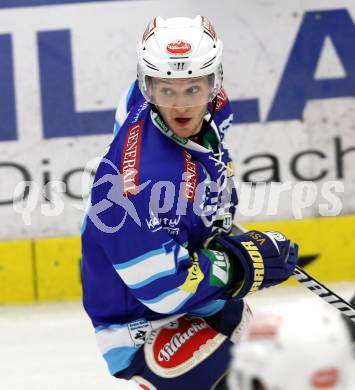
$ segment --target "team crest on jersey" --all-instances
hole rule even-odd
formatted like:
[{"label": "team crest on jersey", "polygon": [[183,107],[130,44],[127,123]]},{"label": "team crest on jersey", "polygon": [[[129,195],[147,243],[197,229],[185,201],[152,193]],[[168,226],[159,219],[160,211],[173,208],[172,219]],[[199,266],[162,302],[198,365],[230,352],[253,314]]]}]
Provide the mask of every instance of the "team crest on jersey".
[{"label": "team crest on jersey", "polygon": [[164,327],[152,332],[145,343],[144,350],[146,363],[153,372],[158,375],[165,378],[172,378],[183,374],[191,370],[213,353],[224,341],[227,338],[213,329],[201,318],[192,318],[188,319],[183,317],[178,320],[179,325],[177,329],[173,329]]},{"label": "team crest on jersey", "polygon": [[142,136],[142,129],[143,121],[139,121],[139,122],[133,125],[128,129],[122,154],[122,158],[121,162],[120,171],[123,176],[123,187],[125,195],[136,194],[138,187],[138,174],[140,155],[140,151]]}]

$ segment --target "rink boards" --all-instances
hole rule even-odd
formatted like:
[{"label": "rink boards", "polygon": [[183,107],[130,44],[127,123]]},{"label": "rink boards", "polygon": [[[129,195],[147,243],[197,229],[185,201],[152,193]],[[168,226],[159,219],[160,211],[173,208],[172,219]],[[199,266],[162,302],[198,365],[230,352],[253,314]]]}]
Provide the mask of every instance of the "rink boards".
[{"label": "rink boards", "polygon": [[[0,243],[0,303],[24,303],[79,299],[81,295],[80,270],[80,237],[63,237],[34,240],[25,240]],[[354,255],[355,251],[355,215],[333,218],[324,218],[288,221],[271,221],[260,223],[246,224],[247,229],[274,230],[280,230],[300,244],[301,261],[307,271],[322,282],[355,281]]]},{"label": "rink boards", "polygon": [[[74,236],[79,234],[90,186],[83,184],[89,182],[91,170],[102,156],[112,140],[115,110],[123,93],[136,77],[136,44],[149,20],[158,14],[165,17],[180,15],[193,16],[201,12],[211,19],[224,44],[224,86],[230,100],[235,119],[226,136],[226,143],[236,168],[236,179],[240,182],[265,183],[313,183],[318,193],[330,182],[338,183],[344,187],[336,194],[343,208],[334,210],[332,215],[355,214],[355,128],[354,124],[355,58],[355,4],[353,0],[309,0],[305,2],[229,0],[211,1],[201,0],[177,2],[151,1],[0,0],[0,184],[1,241],[51,237]],[[240,221],[275,219],[290,220],[296,217],[290,205],[291,190],[283,193],[274,216],[260,212],[253,215],[240,213]],[[302,218],[316,218],[322,198],[302,209]],[[238,190],[242,207],[246,197]],[[31,186],[26,188],[23,182],[31,182]]]},{"label": "rink boards", "polygon": [[[262,198],[260,209],[250,208],[247,201],[254,197],[238,185],[240,222],[251,228],[279,229],[301,244],[301,262],[311,274],[323,281],[354,281],[355,164],[354,92],[355,88],[355,4],[353,0],[332,0],[296,2],[277,0],[261,2],[219,0],[218,5],[214,1],[198,0],[192,2],[71,0],[0,0],[0,216],[0,303],[46,301],[78,299],[81,295],[79,234],[90,186],[91,171],[111,141],[115,110],[122,93],[136,76],[135,45],[152,16],[194,16],[199,13],[211,18],[224,44],[224,83],[234,114],[234,121],[226,137],[226,143],[235,164],[237,182],[267,183],[291,186],[276,201],[269,190]],[[318,218],[330,195],[341,207],[329,207],[328,218]],[[305,203],[301,197],[307,198],[307,184],[314,201]],[[334,189],[324,197],[325,186],[334,183]],[[32,182],[30,187],[22,186],[26,182]],[[303,182],[306,196],[300,189]]]}]

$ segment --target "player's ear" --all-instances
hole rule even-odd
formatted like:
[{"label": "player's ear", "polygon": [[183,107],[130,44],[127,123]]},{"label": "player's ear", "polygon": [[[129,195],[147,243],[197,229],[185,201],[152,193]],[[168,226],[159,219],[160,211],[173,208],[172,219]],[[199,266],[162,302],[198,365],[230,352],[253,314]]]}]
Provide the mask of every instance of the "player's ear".
[{"label": "player's ear", "polygon": [[154,87],[153,85],[154,81],[152,77],[147,76],[146,79],[147,93],[150,98],[153,99],[153,87]]},{"label": "player's ear", "polygon": [[211,74],[207,76],[208,78],[209,85],[212,87],[214,86],[215,76],[214,74]]}]

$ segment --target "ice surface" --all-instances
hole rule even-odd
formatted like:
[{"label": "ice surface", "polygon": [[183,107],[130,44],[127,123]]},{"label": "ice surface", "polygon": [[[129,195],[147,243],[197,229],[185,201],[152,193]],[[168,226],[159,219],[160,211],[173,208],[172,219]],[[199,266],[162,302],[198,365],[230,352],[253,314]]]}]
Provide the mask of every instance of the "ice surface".
[{"label": "ice surface", "polygon": [[[118,380],[110,376],[97,348],[91,324],[79,302],[67,303],[41,304],[26,306],[0,306],[0,389],[11,390],[95,390],[99,389],[112,390],[123,390],[138,389],[134,383]],[[254,311],[279,303],[303,302],[318,304],[322,304],[322,300],[301,286],[296,287],[278,287],[259,292],[248,298],[248,302]],[[355,283],[344,283],[330,286],[332,290],[348,300],[355,290]]]}]

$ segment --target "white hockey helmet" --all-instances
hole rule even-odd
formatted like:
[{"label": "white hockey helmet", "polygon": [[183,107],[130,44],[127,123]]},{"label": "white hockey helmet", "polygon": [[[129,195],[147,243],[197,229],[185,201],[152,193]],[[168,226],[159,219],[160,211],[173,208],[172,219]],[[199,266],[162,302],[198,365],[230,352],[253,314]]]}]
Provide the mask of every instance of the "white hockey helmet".
[{"label": "white hockey helmet", "polygon": [[282,306],[256,315],[247,328],[241,339],[240,343],[233,349],[230,375],[228,379],[230,390],[349,390],[354,389],[352,374],[355,364],[349,331],[340,315],[333,308],[314,305],[306,307],[300,305]]},{"label": "white hockey helmet", "polygon": [[[217,37],[213,27],[207,18],[199,15],[193,19],[184,17],[164,19],[157,16],[147,27],[142,39],[137,45],[138,65],[137,70],[140,89],[147,101],[160,106],[170,107],[175,106],[193,106],[205,104],[213,100],[221,89],[223,76],[222,59],[223,44]],[[164,88],[159,95],[153,86],[158,84]],[[180,103],[176,100],[178,93],[181,98]],[[197,84],[197,88],[192,87]]]}]

